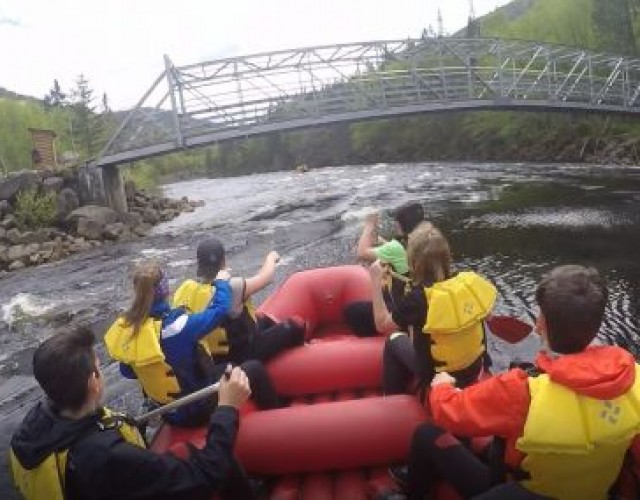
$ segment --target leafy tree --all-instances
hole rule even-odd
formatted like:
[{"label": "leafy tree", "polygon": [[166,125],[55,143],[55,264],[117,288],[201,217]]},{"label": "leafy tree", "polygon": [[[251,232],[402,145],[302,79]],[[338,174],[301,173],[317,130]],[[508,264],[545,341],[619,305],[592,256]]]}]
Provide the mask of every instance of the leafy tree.
[{"label": "leafy tree", "polygon": [[594,8],[592,17],[595,29],[604,48],[613,52],[623,54],[635,54],[637,49],[632,19],[635,1],[627,0],[594,0]]}]

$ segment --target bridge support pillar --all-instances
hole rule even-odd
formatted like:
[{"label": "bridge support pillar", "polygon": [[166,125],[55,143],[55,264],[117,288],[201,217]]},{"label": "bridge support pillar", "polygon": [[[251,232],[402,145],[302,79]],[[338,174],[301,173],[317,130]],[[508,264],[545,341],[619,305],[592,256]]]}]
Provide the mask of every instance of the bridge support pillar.
[{"label": "bridge support pillar", "polygon": [[105,196],[108,206],[117,212],[124,213],[128,211],[128,207],[123,178],[119,169],[117,166],[107,166],[102,168],[102,178],[105,194]]},{"label": "bridge support pillar", "polygon": [[94,204],[108,206],[118,212],[123,213],[128,211],[128,207],[123,178],[117,166],[96,167],[91,165],[87,165],[80,168],[79,175],[80,193],[80,199],[82,204]]}]

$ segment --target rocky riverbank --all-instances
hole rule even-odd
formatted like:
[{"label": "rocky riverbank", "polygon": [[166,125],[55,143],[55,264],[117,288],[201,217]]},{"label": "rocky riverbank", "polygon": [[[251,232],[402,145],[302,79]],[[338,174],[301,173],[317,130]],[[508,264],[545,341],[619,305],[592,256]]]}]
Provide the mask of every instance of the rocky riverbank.
[{"label": "rocky riverbank", "polygon": [[114,241],[126,241],[145,236],[153,226],[173,219],[183,212],[190,212],[205,203],[191,201],[184,197],[179,200],[170,199],[137,189],[132,182],[126,182],[126,191],[129,208],[128,213],[118,213],[107,207],[82,203],[82,196],[76,174],[72,169],[64,172],[40,171],[25,171],[12,174],[0,181],[0,277],[12,271],[63,259],[72,254],[83,251]]}]

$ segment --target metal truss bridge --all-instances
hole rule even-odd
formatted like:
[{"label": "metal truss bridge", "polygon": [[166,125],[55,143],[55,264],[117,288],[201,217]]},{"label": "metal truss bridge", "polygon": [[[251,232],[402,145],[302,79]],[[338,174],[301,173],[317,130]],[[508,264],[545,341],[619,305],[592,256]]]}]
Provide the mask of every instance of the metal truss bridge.
[{"label": "metal truss bridge", "polygon": [[379,41],[295,49],[219,60],[176,67],[165,55],[165,69],[122,123],[93,165],[111,166],[226,140],[339,122],[349,122],[429,112],[499,109],[506,110],[574,111],[640,114],[640,59],[591,52],[568,47],[502,39],[423,38],[394,41]]}]

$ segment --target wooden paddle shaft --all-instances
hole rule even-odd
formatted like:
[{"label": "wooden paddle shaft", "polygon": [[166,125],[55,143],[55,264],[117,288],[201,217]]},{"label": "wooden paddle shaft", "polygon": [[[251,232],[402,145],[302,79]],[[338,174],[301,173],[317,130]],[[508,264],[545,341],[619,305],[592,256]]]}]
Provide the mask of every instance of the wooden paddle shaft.
[{"label": "wooden paddle shaft", "polygon": [[211,396],[219,391],[220,383],[218,382],[213,384],[172,402],[151,411],[140,416],[135,419],[137,424],[141,425],[154,418],[162,415],[168,412],[204,398]]}]

